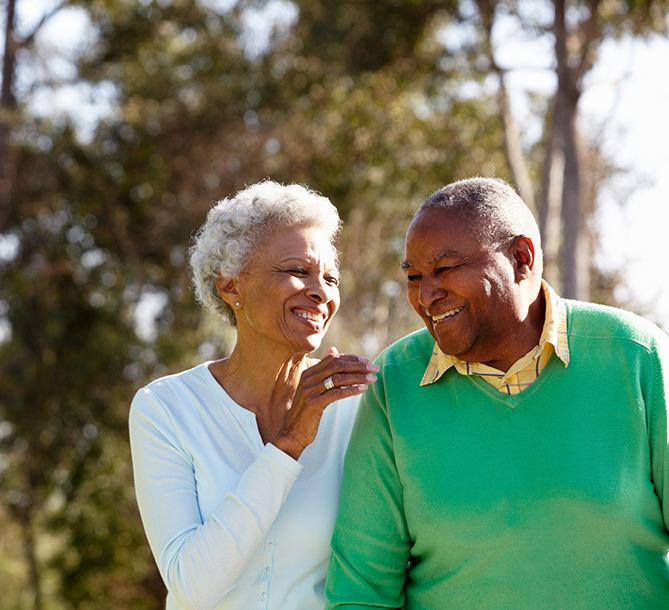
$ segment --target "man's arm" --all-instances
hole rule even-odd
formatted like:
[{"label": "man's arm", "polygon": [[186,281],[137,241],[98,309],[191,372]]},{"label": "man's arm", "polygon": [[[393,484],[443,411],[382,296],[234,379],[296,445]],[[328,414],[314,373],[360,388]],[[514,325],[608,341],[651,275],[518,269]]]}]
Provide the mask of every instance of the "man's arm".
[{"label": "man's arm", "polygon": [[395,460],[394,443],[385,400],[382,372],[379,381],[366,392],[362,399],[346,456],[341,501],[332,541],[332,550],[326,587],[327,609],[380,608],[402,608],[404,604],[404,586],[411,543],[404,512],[402,487]]},{"label": "man's arm", "polygon": [[661,502],[665,528],[669,530],[669,432],[668,428],[669,394],[669,337],[658,331],[658,337],[654,352],[651,352],[652,362],[652,372],[647,380],[642,380],[643,387],[648,388],[645,393],[647,402],[646,406],[649,419],[652,477],[657,494]]}]

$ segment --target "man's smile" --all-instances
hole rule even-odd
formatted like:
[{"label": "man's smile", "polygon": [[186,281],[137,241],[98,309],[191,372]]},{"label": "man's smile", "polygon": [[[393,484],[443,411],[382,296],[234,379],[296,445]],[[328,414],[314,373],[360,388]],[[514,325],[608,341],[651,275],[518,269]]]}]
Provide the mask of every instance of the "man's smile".
[{"label": "man's smile", "polygon": [[433,323],[436,323],[444,319],[452,316],[458,313],[464,309],[464,306],[453,309],[441,314],[435,316],[431,316]]}]

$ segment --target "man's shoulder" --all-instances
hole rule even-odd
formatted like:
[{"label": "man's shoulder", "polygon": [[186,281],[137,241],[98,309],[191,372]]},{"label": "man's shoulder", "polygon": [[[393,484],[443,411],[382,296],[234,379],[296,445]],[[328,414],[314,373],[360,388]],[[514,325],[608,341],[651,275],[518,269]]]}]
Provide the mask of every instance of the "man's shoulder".
[{"label": "man's shoulder", "polygon": [[413,332],[393,343],[380,354],[375,363],[380,366],[382,370],[389,366],[393,366],[400,367],[412,363],[424,364],[423,368],[427,367],[435,345],[435,341],[426,328]]},{"label": "man's shoulder", "polygon": [[619,308],[598,304],[579,301],[565,300],[568,314],[569,337],[592,337],[618,339],[627,339],[645,344],[654,343],[660,338],[665,341],[666,336],[657,326],[650,321],[634,313]]}]

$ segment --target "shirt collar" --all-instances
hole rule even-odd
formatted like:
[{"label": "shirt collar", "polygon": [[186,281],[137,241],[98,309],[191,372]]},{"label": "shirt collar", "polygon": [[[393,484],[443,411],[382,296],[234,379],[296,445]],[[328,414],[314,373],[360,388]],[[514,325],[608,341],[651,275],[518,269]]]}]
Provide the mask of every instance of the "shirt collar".
[{"label": "shirt collar", "polygon": [[[532,350],[539,354],[549,343],[558,357],[567,367],[570,359],[567,334],[567,320],[566,307],[564,302],[543,278],[540,285],[545,298],[546,307],[545,320],[538,346]],[[444,354],[435,341],[433,352],[420,385],[427,385],[435,382],[450,368],[463,361],[457,357]]]}]

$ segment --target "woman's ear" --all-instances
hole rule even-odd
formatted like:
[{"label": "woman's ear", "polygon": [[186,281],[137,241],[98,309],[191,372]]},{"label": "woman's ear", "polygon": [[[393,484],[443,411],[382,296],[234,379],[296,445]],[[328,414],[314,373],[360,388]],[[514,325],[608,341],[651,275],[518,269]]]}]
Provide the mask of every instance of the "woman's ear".
[{"label": "woman's ear", "polygon": [[527,236],[521,235],[515,238],[513,253],[515,264],[515,269],[516,281],[521,281],[530,277],[533,273],[536,261],[535,254],[535,246],[533,240]]},{"label": "woman's ear", "polygon": [[238,309],[242,305],[242,301],[238,284],[236,278],[230,279],[224,279],[219,277],[215,282],[217,290],[224,301],[234,309]]}]

